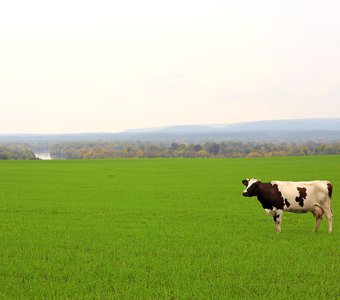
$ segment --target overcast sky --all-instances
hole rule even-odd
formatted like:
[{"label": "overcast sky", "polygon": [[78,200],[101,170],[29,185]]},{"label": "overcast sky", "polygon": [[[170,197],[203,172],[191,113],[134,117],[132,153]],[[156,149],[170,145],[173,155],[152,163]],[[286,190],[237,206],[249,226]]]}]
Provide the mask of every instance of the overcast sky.
[{"label": "overcast sky", "polygon": [[51,133],[114,132],[126,129],[188,124],[220,124],[259,120],[302,118],[317,118],[340,117],[340,1],[287,0],[229,1],[170,0],[107,1],[65,0],[52,1],[46,0],[0,1],[0,133]]}]

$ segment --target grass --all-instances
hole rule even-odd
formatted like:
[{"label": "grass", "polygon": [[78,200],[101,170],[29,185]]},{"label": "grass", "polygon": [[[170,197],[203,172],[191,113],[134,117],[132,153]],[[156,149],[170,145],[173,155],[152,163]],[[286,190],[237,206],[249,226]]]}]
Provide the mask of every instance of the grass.
[{"label": "grass", "polygon": [[[340,207],[340,156],[319,156],[257,159],[162,159],[63,161],[0,161],[0,299],[34,299],[61,298],[108,299],[112,298],[135,299],[190,299],[253,298],[302,299],[340,299],[340,228],[338,218]],[[333,184],[334,231],[332,235],[327,234],[327,223],[324,218],[317,234],[311,234],[314,222],[311,214],[284,214],[281,235],[276,235],[273,220],[266,216],[255,198],[245,198],[240,195],[244,188],[240,181],[245,177],[257,177],[266,182],[273,179],[297,180],[329,179]]]}]

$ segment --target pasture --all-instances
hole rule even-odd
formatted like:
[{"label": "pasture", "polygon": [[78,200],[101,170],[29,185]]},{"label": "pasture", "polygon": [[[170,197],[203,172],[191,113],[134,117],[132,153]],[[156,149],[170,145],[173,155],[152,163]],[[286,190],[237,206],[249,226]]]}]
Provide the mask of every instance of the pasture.
[{"label": "pasture", "polygon": [[[50,298],[133,299],[259,299],[340,299],[340,156],[316,156],[255,159],[148,159],[61,161],[0,161],[0,299],[46,299]],[[327,234],[327,222],[324,218],[317,233],[312,235],[314,220],[311,214],[299,214],[285,213],[282,225],[282,233],[277,236],[272,218],[266,216],[256,198],[245,198],[241,196],[244,187],[240,181],[245,177],[259,177],[265,182],[273,179],[288,180],[329,179],[334,187],[333,200],[334,222],[333,235]]]}]

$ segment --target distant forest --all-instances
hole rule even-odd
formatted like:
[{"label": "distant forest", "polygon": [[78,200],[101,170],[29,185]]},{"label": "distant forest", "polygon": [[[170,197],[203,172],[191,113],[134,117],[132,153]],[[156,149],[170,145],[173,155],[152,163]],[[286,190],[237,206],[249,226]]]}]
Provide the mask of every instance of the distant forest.
[{"label": "distant forest", "polygon": [[36,159],[36,157],[30,146],[23,144],[0,144],[0,160],[31,160]]},{"label": "distant forest", "polygon": [[229,141],[217,143],[215,142],[209,142],[193,144],[189,143],[179,143],[175,142],[169,143],[136,142],[132,141],[128,142],[119,141],[117,142],[76,142],[52,143],[0,144],[0,160],[28,160],[37,159],[34,153],[49,152],[53,159],[97,159],[130,158],[163,158],[172,157],[195,158],[241,158],[245,157],[252,158],[263,157],[286,156],[325,155],[329,155],[340,154],[340,142],[330,143],[309,142],[301,143],[289,142],[279,143],[273,143],[269,142],[265,143],[253,142]]},{"label": "distant forest", "polygon": [[163,158],[170,157],[197,158],[207,158],[211,157],[224,158],[235,158],[248,157],[252,158],[261,157],[284,156],[323,155],[340,154],[340,142],[334,143],[319,143],[315,142],[297,143],[265,143],[230,141],[217,143],[215,142],[208,142],[196,144],[181,143],[173,142],[168,144],[164,143],[125,142],[121,142],[83,143],[84,142],[56,144],[50,147],[50,153],[52,158],[57,159],[89,159],[112,158],[155,158],[159,157]]}]

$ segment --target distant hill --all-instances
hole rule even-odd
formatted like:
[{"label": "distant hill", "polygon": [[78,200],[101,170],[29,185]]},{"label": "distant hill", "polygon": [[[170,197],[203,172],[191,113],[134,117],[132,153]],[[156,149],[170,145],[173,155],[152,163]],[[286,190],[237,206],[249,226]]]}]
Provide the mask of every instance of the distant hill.
[{"label": "distant hill", "polygon": [[153,140],[162,139],[164,140],[173,139],[194,141],[213,140],[219,141],[224,140],[262,141],[304,141],[308,140],[325,141],[340,141],[340,119],[296,119],[292,120],[283,120],[261,121],[249,122],[230,124],[200,125],[189,125],[173,126],[155,129],[143,129],[143,135],[137,130],[130,130],[126,132],[132,137],[136,137]]},{"label": "distant hill", "polygon": [[0,142],[61,142],[84,141],[122,141],[132,140],[156,142],[168,142],[173,141],[192,142],[232,140],[249,141],[296,141],[296,142],[309,140],[320,141],[340,141],[340,118],[338,119],[307,119],[260,121],[229,124],[201,125],[184,125],[159,128],[133,129],[118,133],[92,133],[72,134],[38,135],[34,134],[14,135],[0,135]]},{"label": "distant hill", "polygon": [[147,133],[174,133],[178,134],[187,133],[201,133],[215,131],[234,131],[293,131],[340,131],[340,118],[338,119],[304,119],[282,120],[256,121],[230,124],[208,125],[180,125],[160,128],[138,129],[132,129],[125,131],[129,133],[141,133],[139,132]]},{"label": "distant hill", "polygon": [[340,119],[298,119],[294,120],[282,120],[262,121],[242,123],[228,125],[224,128],[228,130],[239,131],[340,131]]}]

